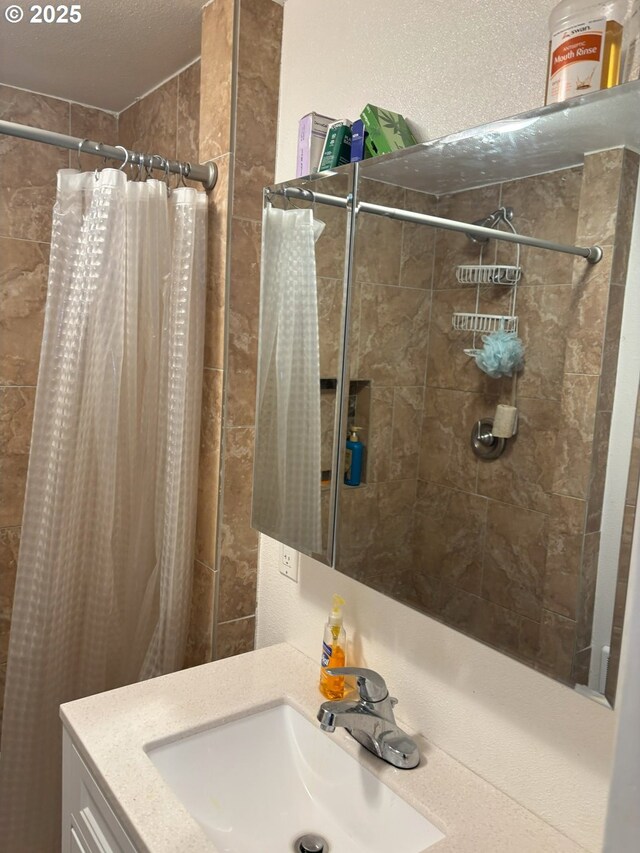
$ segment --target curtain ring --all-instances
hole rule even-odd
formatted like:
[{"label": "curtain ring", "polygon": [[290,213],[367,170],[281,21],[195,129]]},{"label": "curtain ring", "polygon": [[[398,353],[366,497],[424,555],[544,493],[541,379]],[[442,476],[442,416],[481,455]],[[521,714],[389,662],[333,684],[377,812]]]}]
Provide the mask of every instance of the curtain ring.
[{"label": "curtain ring", "polygon": [[[97,166],[94,172],[94,178],[96,182],[99,180],[99,172]],[[107,164],[108,160],[107,156],[103,154],[103,168],[105,168]],[[102,150],[104,143],[100,141],[97,145],[99,151],[103,151]]]},{"label": "curtain ring", "polygon": [[88,138],[83,138],[79,143],[77,149],[77,157],[78,171],[82,171],[81,159],[80,156],[84,143],[89,141]]},{"label": "curtain ring", "polygon": [[[150,164],[148,168],[148,177],[152,177],[152,173],[154,168],[163,168],[163,159],[160,155],[152,154],[150,158]],[[157,167],[153,164],[156,159],[159,164]]]},{"label": "curtain ring", "polygon": [[121,172],[126,166],[129,160],[129,153],[127,149],[120,145],[116,145],[115,148],[123,151],[125,155],[125,159],[123,163],[119,168]]}]

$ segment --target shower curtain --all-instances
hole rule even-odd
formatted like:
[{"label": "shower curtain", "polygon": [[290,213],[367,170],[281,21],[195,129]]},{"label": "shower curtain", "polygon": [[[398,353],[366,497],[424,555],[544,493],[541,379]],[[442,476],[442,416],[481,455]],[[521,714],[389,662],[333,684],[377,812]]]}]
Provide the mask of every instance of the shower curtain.
[{"label": "shower curtain", "polygon": [[129,182],[122,171],[107,169],[99,173],[59,172],[53,223],[47,302],[9,650],[0,764],[0,845],[9,852],[51,853],[60,847],[61,728],[57,710],[60,703],[181,668],[185,645],[191,586],[200,412],[205,284],[206,197],[194,189],[178,188],[168,199],[166,186],[159,181]]},{"label": "shower curtain", "polygon": [[282,210],[267,206],[263,213],[260,316],[256,436],[254,470],[253,525],[300,550],[320,552],[322,548],[321,510],[321,431],[318,302],[314,243],[324,230],[324,224],[314,219],[311,209]]}]

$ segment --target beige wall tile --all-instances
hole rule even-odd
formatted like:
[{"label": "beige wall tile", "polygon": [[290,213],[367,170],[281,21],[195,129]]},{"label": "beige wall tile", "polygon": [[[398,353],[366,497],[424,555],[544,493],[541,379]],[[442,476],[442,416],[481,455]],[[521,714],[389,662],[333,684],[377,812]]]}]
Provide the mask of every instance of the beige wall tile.
[{"label": "beige wall tile", "polygon": [[414,556],[416,573],[442,578],[446,583],[479,595],[481,591],[482,563],[488,501],[484,498],[419,480],[414,523]]},{"label": "beige wall tile", "polygon": [[[0,236],[45,242],[50,242],[53,203],[55,199],[57,170],[68,167],[68,150],[3,135],[0,139]],[[39,127],[65,134],[69,134],[69,106],[67,102],[0,85],[0,119]]]},{"label": "beige wall tile", "polygon": [[257,572],[257,553],[258,541],[257,532],[251,528],[251,511],[254,438],[255,430],[251,428],[224,428],[223,459],[224,471],[222,520],[219,542],[221,575],[220,582],[219,622],[248,615],[255,611],[255,596]]},{"label": "beige wall tile", "polygon": [[549,531],[545,569],[543,597],[544,608],[574,620],[577,614],[577,599],[580,581],[586,506],[586,501],[559,495],[553,495],[549,520]]},{"label": "beige wall tile", "polygon": [[371,403],[370,420],[366,450],[367,477],[369,482],[389,480],[393,450],[393,410],[394,388],[390,386],[374,386],[371,393]]},{"label": "beige wall tile", "polygon": [[624,153],[616,225],[615,247],[612,274],[612,283],[624,286],[626,279],[636,198],[640,158],[638,154],[627,149]]},{"label": "beige wall tile", "polygon": [[574,652],[576,632],[576,623],[558,614],[543,610],[540,628],[540,651],[538,661],[538,665],[541,670],[560,680],[571,683],[572,679],[572,667]]},{"label": "beige wall tile", "polygon": [[[176,157],[182,161],[189,162],[194,165],[200,162],[199,150],[200,98],[200,61],[197,61],[178,75],[177,82],[178,86],[177,95],[177,124]],[[202,184],[198,182],[187,182],[194,187],[203,190]]]},{"label": "beige wall tile", "polygon": [[237,105],[235,147],[236,161],[233,215],[260,221],[262,212],[262,188],[273,182],[275,167],[275,155],[279,93],[280,53],[282,34],[283,8],[272,0],[239,0],[239,36],[237,90]]},{"label": "beige wall tile", "polygon": [[203,393],[201,423],[196,534],[196,544],[195,553],[197,559],[211,568],[215,567],[216,538],[219,486],[223,380],[222,371],[205,369],[203,376]]},{"label": "beige wall tile", "polygon": [[318,317],[320,352],[320,374],[322,378],[337,378],[339,353],[341,344],[343,289],[343,281],[336,279],[318,278],[317,282],[318,294]]},{"label": "beige wall tile", "polygon": [[369,379],[381,384],[406,385],[422,385],[425,377],[429,315],[429,295],[426,291],[403,288],[363,285],[360,321],[359,348],[360,359],[358,378]]},{"label": "beige wall tile", "polygon": [[16,576],[20,538],[20,528],[0,528],[0,665],[6,663],[8,655],[8,646]]},{"label": "beige wall tile", "polygon": [[516,437],[508,441],[503,455],[498,459],[478,465],[478,492],[488,497],[540,512],[549,513],[554,463],[554,452],[559,422],[560,406],[558,401],[520,397],[518,401],[518,432]]},{"label": "beige wall tile", "polygon": [[[478,392],[484,390],[494,380],[488,380],[487,376],[479,370],[474,360],[464,353],[464,349],[472,346],[472,335],[452,330],[452,316],[454,312],[474,312],[476,301],[475,288],[458,288],[448,290],[434,290],[432,298],[431,319],[429,330],[428,353],[426,381],[428,386]],[[479,338],[476,344],[481,345]]]},{"label": "beige wall tile", "polygon": [[255,422],[255,409],[260,291],[260,271],[261,227],[259,223],[234,218],[232,222],[231,269],[228,315],[227,386],[225,408],[225,422],[228,427],[253,426]]},{"label": "beige wall tile", "polygon": [[[422,225],[406,222],[402,226],[402,243],[400,277],[400,285],[406,287],[431,288],[435,249],[436,229]],[[405,210],[433,215],[437,215],[437,198],[428,194],[406,190]]]},{"label": "beige wall tile", "polygon": [[616,224],[624,150],[620,149],[609,150],[586,155],[584,161],[584,169],[577,229],[577,240],[582,245],[611,245],[615,242]]},{"label": "beige wall tile", "polygon": [[475,492],[478,466],[478,460],[470,450],[469,441],[473,426],[478,419],[491,411],[482,395],[443,389],[428,389],[425,400],[419,473],[420,479],[471,492]]},{"label": "beige wall tile", "polygon": [[[513,225],[519,233],[560,243],[575,244],[579,202],[582,180],[582,167],[577,167],[505,183],[502,187],[501,204],[514,208]],[[523,271],[520,287],[548,285],[571,284],[573,257],[559,253],[523,246],[520,252],[520,261]],[[514,246],[500,242],[497,249],[497,260],[501,263],[515,263]]]},{"label": "beige wall tile", "polygon": [[624,287],[612,284],[609,289],[609,301],[608,301],[602,358],[601,373],[598,400],[598,410],[603,411],[612,411],[615,389],[624,300]]},{"label": "beige wall tile", "polygon": [[639,391],[636,404],[636,414],[633,434],[627,491],[625,503],[635,506],[638,494],[638,486],[640,482],[640,388]]},{"label": "beige wall tile", "polygon": [[609,445],[609,438],[611,423],[611,412],[598,412],[596,415],[591,460],[591,474],[587,512],[586,532],[595,532],[601,528],[602,512]]},{"label": "beige wall tile", "polygon": [[394,387],[392,445],[390,463],[390,479],[396,479],[415,478],[419,462],[424,391],[423,386],[411,387]]},{"label": "beige wall tile", "polygon": [[222,659],[239,654],[249,652],[254,649],[255,627],[255,617],[250,617],[229,622],[218,624],[216,632],[216,644],[215,655],[216,659]]},{"label": "beige wall tile", "polygon": [[619,670],[622,639],[622,631],[618,628],[612,629],[611,647],[611,651],[607,673],[607,678],[605,690],[605,696],[614,707],[616,694]]},{"label": "beige wall tile", "polygon": [[233,71],[234,0],[216,0],[204,7],[202,19],[201,56],[200,145],[200,157],[202,161],[216,158],[231,151],[231,131]]},{"label": "beige wall tile", "polygon": [[37,380],[47,286],[49,251],[48,244],[5,238],[0,238],[0,384],[17,385],[35,385]]},{"label": "beige wall tile", "polygon": [[194,564],[190,618],[184,667],[188,667],[200,665],[212,660],[212,645],[215,590],[215,572],[208,567],[196,560]]},{"label": "beige wall tile", "polygon": [[482,588],[483,596],[491,601],[536,621],[540,619],[547,539],[547,517],[543,514],[491,501],[488,506],[487,527],[483,564],[483,579]]},{"label": "beige wall tile", "polygon": [[229,180],[232,167],[232,155],[226,155],[216,160],[218,167],[218,180],[214,189],[208,195],[208,238],[207,261],[207,287],[205,327],[204,362],[206,367],[224,369],[225,333],[225,312],[228,236],[230,232],[229,209]]},{"label": "beige wall tile", "polygon": [[6,663],[4,664],[0,664],[0,734],[2,730],[2,715],[4,695],[6,679],[6,673],[7,667]]},{"label": "beige wall tile", "polygon": [[520,396],[559,400],[561,396],[565,358],[567,330],[572,320],[572,288],[568,285],[556,286],[548,285],[543,286],[523,287],[519,290],[517,298],[517,313],[519,320],[518,333],[525,347],[525,362],[523,371],[518,375],[518,391]]},{"label": "beige wall tile", "polygon": [[[455,267],[460,264],[475,264],[479,263],[480,246],[471,242],[464,234],[450,231],[438,230],[436,236],[433,289],[449,289],[463,286],[457,283]],[[441,197],[438,201],[437,210],[438,216],[470,223],[482,218],[495,210],[499,206],[501,188],[498,184]],[[495,258],[495,245],[491,243],[483,253],[483,263],[493,263]]]},{"label": "beige wall tile", "polygon": [[118,132],[121,145],[133,151],[154,154],[171,159],[176,159],[178,78],[173,77],[119,114]]},{"label": "beige wall tile", "polygon": [[580,584],[578,596],[577,621],[576,650],[582,650],[591,644],[592,627],[596,585],[600,539],[600,532],[586,534],[584,540]]},{"label": "beige wall tile", "polygon": [[598,376],[564,374],[560,421],[561,426],[556,447],[556,456],[553,489],[555,493],[587,498],[591,468],[591,455],[598,387]]},{"label": "beige wall tile", "polygon": [[[70,103],[70,134],[77,137],[107,144],[112,146],[118,144],[118,120],[117,116],[98,109],[77,104]],[[106,164],[97,157],[86,155],[80,155],[81,170],[84,171],[106,167],[117,167],[121,165],[118,161],[108,160]],[[78,157],[76,151],[69,151],[69,168],[78,169]]]},{"label": "beige wall tile", "polygon": [[[344,273],[348,218],[346,211],[342,209],[325,205],[316,207],[314,217],[324,223],[324,229],[315,246],[317,276],[335,279],[343,281]],[[318,192],[346,197],[349,191],[349,182],[346,175],[336,175],[329,178],[324,178],[314,182],[313,189]],[[302,206],[297,201],[295,205]]]},{"label": "beige wall tile", "polygon": [[576,263],[574,283],[572,288],[571,321],[568,325],[566,341],[565,372],[570,373],[600,374],[608,304],[612,254],[608,246],[606,252],[602,261],[595,266],[584,263]]},{"label": "beige wall tile", "polygon": [[[356,227],[355,258],[354,262],[355,276],[359,281],[394,286],[399,285],[401,261],[403,226],[402,222],[371,214],[363,213],[358,216]],[[369,180],[363,180],[358,190],[359,200],[389,206],[404,207],[404,191],[396,187]]]},{"label": "beige wall tile", "polygon": [[623,516],[623,523],[621,537],[621,542],[619,558],[618,581],[626,584],[629,576],[631,551],[636,509],[635,505],[625,505]]},{"label": "beige wall tile", "polygon": [[25,387],[0,387],[0,527],[20,525],[22,517],[35,397],[35,388]]}]

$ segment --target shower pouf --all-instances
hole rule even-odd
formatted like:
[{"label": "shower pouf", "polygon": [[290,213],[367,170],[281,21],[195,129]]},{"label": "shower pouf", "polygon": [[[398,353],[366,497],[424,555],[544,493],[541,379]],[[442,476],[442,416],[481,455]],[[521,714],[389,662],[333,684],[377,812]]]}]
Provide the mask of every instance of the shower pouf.
[{"label": "shower pouf", "polygon": [[484,345],[475,357],[476,364],[483,371],[493,378],[499,378],[503,376],[511,376],[522,369],[524,362],[524,348],[521,340],[515,332],[508,332],[500,330],[481,337]]}]

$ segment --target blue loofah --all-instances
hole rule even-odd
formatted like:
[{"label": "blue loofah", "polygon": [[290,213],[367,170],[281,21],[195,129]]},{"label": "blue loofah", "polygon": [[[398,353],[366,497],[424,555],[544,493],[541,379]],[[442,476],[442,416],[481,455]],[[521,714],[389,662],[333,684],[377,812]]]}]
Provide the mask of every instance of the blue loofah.
[{"label": "blue loofah", "polygon": [[475,358],[477,366],[483,371],[493,378],[499,378],[503,376],[512,376],[514,372],[520,371],[524,364],[524,348],[521,340],[515,332],[508,332],[501,330],[482,337],[484,345],[483,349],[479,351]]}]

